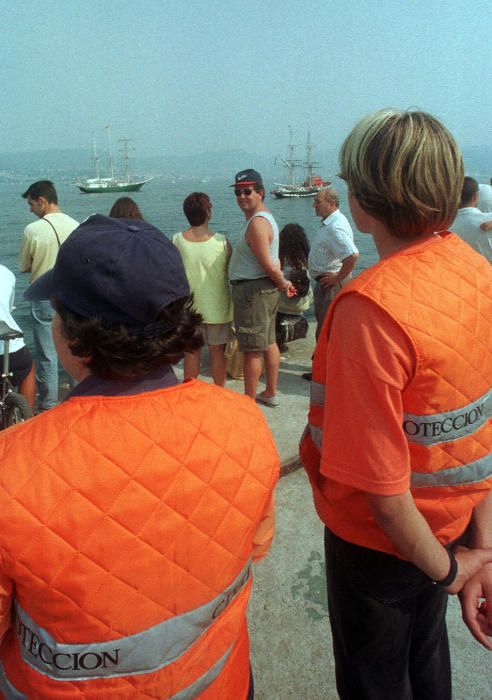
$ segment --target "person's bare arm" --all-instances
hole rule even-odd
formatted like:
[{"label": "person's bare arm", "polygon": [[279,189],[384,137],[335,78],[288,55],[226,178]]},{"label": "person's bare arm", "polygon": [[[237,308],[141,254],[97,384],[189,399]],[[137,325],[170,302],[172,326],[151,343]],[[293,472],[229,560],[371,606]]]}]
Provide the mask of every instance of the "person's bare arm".
[{"label": "person's bare arm", "polygon": [[30,272],[32,267],[32,257],[30,247],[30,243],[28,239],[25,233],[23,237],[19,258],[19,272]]},{"label": "person's bare arm", "polygon": [[279,266],[278,261],[274,261],[270,252],[270,245],[272,240],[273,234],[271,226],[265,218],[261,217],[255,217],[249,225],[245,237],[247,242],[253,254],[267,275],[274,283],[277,287],[288,294],[294,288],[291,282],[286,280]]},{"label": "person's bare arm", "polygon": [[[492,636],[492,564],[486,564],[469,580],[465,584],[459,594],[463,620],[476,640],[486,648],[492,651],[492,641],[488,638]],[[470,547],[492,547],[492,490],[485,499],[475,508],[468,530],[468,543]]]},{"label": "person's bare arm", "polygon": [[487,231],[492,230],[492,221],[485,221],[480,225],[480,229],[483,231]]},{"label": "person's bare arm", "polygon": [[[443,580],[450,572],[450,559],[446,550],[435,537],[425,519],[418,510],[409,490],[397,496],[384,496],[368,494],[370,508],[374,517],[381,528],[390,539],[404,558],[410,561],[433,580]],[[468,550],[460,547],[455,554],[458,566],[456,578],[445,590],[452,594],[458,593],[469,580],[487,563],[492,561],[492,547]]]},{"label": "person's bare arm", "polygon": [[351,274],[356,264],[359,255],[355,253],[343,259],[341,269],[336,273],[327,272],[320,275],[317,279],[323,286],[327,287],[332,286],[335,284],[339,284],[347,277]]},{"label": "person's bare arm", "polygon": [[233,250],[231,245],[228,239],[226,237],[225,241],[226,253],[226,269],[228,270]]}]

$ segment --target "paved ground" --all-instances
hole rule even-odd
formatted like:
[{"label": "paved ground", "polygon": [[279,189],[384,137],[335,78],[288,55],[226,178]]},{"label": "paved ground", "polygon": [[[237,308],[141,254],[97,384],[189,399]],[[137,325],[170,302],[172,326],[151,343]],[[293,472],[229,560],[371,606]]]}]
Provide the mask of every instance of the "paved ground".
[{"label": "paved ground", "polygon": [[[275,540],[269,556],[255,567],[255,579],[250,610],[251,645],[257,700],[337,700],[327,612],[322,544],[322,526],[314,511],[309,484],[303,469],[297,469],[297,446],[306,422],[309,384],[299,376],[310,369],[310,358],[314,342],[314,327],[311,323],[309,338],[290,344],[287,354],[282,355],[279,382],[281,405],[274,409],[261,406],[274,435],[281,458],[284,475],[277,486],[277,526]],[[475,642],[461,620],[459,602],[452,596],[449,607],[448,620],[453,669],[454,700],[492,700],[492,655]],[[230,381],[227,386],[242,392],[242,381]]]}]

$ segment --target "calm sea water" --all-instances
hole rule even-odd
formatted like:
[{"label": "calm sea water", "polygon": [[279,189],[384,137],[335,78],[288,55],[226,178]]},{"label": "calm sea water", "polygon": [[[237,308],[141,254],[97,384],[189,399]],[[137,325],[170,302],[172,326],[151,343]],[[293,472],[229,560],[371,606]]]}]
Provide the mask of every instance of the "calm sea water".
[{"label": "calm sea water", "polygon": [[[191,191],[204,191],[210,196],[213,206],[211,226],[216,231],[227,234],[233,247],[242,228],[244,220],[236,202],[229,180],[213,179],[206,181],[179,180],[172,182],[155,179],[145,185],[141,192],[127,194],[136,201],[145,218],[169,237],[188,226],[182,211],[182,201]],[[15,318],[25,333],[27,344],[31,343],[30,317],[28,305],[21,296],[28,283],[28,274],[18,274],[18,253],[24,227],[35,219],[21,195],[29,185],[31,181],[10,183],[0,182],[1,209],[0,218],[1,263],[13,271],[17,277]],[[112,205],[120,194],[81,194],[74,184],[55,182],[62,211],[79,221],[94,213],[108,215]],[[285,224],[295,222],[303,226],[311,240],[319,224],[319,220],[315,215],[311,199],[276,200],[267,194],[266,203],[274,215],[280,228]],[[373,264],[377,258],[371,237],[360,233],[354,227],[356,243],[360,251],[360,257],[357,272]],[[344,182],[335,184],[341,195],[341,210],[351,221]],[[266,183],[267,188],[273,187],[273,183]]]}]

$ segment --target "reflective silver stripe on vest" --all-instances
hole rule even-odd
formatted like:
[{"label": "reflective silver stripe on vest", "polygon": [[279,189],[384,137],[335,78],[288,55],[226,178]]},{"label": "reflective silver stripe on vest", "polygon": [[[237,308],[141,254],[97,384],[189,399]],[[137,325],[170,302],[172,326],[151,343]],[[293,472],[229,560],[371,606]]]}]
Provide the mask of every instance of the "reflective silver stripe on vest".
[{"label": "reflective silver stripe on vest", "polygon": [[[454,441],[476,432],[492,415],[492,390],[488,392],[476,400],[455,410],[427,415],[404,413],[403,418],[403,428],[408,442],[429,446]],[[315,382],[311,382],[310,399],[312,406],[324,407],[325,397],[325,385]],[[313,426],[311,426],[311,435],[317,447],[321,450],[321,440],[313,434]]]},{"label": "reflective silver stripe on vest", "polygon": [[[229,657],[234,645],[232,645],[222,657],[203,675],[190,685],[169,698],[169,700],[193,700],[206,690],[219,676]],[[0,691],[7,700],[29,700],[28,697],[19,691],[11,684],[6,675],[2,662],[0,660]]]},{"label": "reflective silver stripe on vest", "polygon": [[476,400],[456,410],[428,415],[420,415],[404,413],[403,427],[408,441],[427,446],[439,444],[460,439],[477,431],[492,415],[492,390]]},{"label": "reflective silver stripe on vest", "polygon": [[223,656],[202,676],[189,686],[171,697],[170,700],[193,700],[206,690],[219,675],[223,668],[232,650],[233,646],[231,646]]},{"label": "reflective silver stripe on vest", "polygon": [[7,700],[29,700],[29,698],[19,691],[11,684],[6,675],[4,666],[0,660],[0,691]]},{"label": "reflective silver stripe on vest", "polygon": [[[479,459],[470,463],[446,469],[433,473],[424,473],[412,472],[411,477],[411,488],[432,487],[463,485],[478,483],[492,477],[492,452]],[[323,433],[321,429],[309,423],[309,431],[313,442],[320,453],[321,451]]]},{"label": "reflective silver stripe on vest", "polygon": [[221,614],[234,600],[245,587],[251,576],[251,559],[237,577],[222,593],[206,604],[189,612],[174,617],[136,634],[106,642],[99,642],[84,644],[59,644],[47,631],[36,624],[16,601],[15,605],[16,613],[15,628],[20,649],[23,660],[37,671],[56,680],[85,680],[143,674],[161,669],[179,659],[212,625]]},{"label": "reflective silver stripe on vest", "polygon": [[456,486],[478,483],[492,477],[492,453],[488,454],[474,462],[442,470],[432,473],[422,473],[412,472],[411,477],[411,488],[429,487]]},{"label": "reflective silver stripe on vest", "polygon": [[325,385],[311,380],[310,393],[310,403],[313,405],[323,407],[325,402]]}]

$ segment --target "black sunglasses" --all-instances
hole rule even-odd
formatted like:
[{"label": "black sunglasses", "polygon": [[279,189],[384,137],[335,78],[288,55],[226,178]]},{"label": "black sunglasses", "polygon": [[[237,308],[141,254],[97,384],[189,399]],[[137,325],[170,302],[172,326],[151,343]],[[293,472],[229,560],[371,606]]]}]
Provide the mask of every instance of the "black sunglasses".
[{"label": "black sunglasses", "polygon": [[235,196],[238,197],[242,194],[246,194],[244,195],[249,196],[251,195],[253,190],[249,188],[239,188],[234,190]]}]

